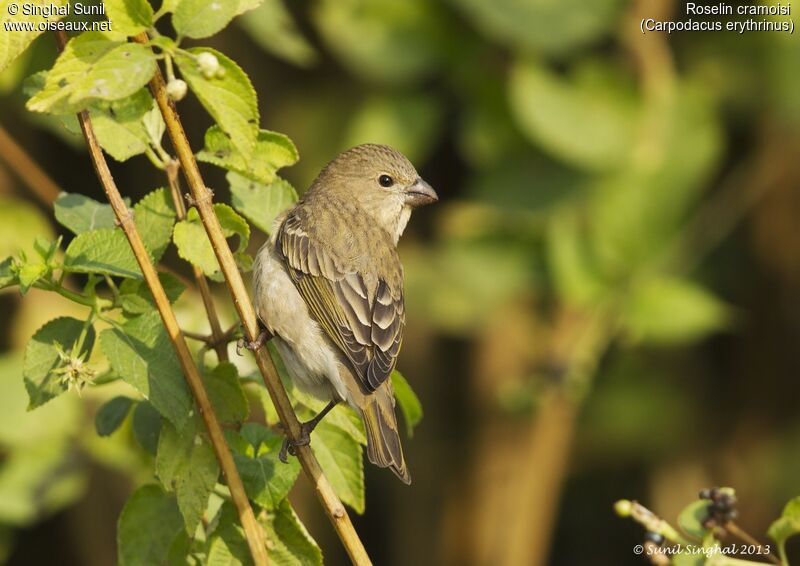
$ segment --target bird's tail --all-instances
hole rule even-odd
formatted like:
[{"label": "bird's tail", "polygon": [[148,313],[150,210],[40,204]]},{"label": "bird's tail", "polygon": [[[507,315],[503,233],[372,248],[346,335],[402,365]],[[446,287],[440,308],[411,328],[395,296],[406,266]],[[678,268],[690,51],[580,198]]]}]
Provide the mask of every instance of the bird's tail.
[{"label": "bird's tail", "polygon": [[366,398],[367,404],[362,410],[362,414],[365,425],[367,440],[367,453],[369,461],[380,467],[389,467],[405,484],[411,484],[411,478],[406,466],[402,450],[394,408],[394,398],[391,388],[384,385]]}]

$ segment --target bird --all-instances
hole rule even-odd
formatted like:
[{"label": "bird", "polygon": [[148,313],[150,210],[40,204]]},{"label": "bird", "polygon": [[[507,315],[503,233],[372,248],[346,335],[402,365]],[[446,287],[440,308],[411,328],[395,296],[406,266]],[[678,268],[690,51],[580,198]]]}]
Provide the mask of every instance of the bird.
[{"label": "bird", "polygon": [[438,201],[438,195],[403,154],[387,145],[362,144],[343,152],[324,167],[301,199],[275,219],[269,240],[258,251],[253,264],[253,291],[256,313],[265,331],[247,347],[257,349],[269,336],[299,389],[329,403],[312,419],[301,424],[301,438],[284,442],[280,458],[285,461],[287,449],[309,443],[311,433],[324,416],[342,401],[359,413],[365,425],[368,461],[390,470],[407,485],[411,482],[398,431],[394,394],[390,376],[396,365],[405,327],[403,269],[396,246],[415,208]]}]

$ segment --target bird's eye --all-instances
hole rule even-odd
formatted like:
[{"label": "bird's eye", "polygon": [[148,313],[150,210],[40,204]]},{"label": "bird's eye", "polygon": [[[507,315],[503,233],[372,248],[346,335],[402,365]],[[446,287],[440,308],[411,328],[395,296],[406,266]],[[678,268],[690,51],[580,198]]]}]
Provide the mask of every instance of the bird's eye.
[{"label": "bird's eye", "polygon": [[378,181],[381,186],[386,188],[391,187],[394,183],[394,181],[392,177],[388,175],[384,174],[379,177]]}]

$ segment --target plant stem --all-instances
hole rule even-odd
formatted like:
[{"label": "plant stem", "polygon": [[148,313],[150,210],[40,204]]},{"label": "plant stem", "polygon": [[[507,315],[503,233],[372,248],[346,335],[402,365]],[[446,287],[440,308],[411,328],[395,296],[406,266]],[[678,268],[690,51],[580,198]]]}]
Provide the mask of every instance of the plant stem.
[{"label": "plant stem", "polygon": [[[87,110],[77,114],[96,172],[119,223],[127,238],[156,304],[158,310],[182,367],[186,379],[208,431],[214,451],[224,473],[241,521],[254,563],[259,566],[267,565],[268,560],[262,531],[252,510],[241,479],[201,378],[165,292],[136,226],[131,212],[126,205],[115,183],[97,140]],[[67,44],[67,35],[62,31],[57,31],[57,35],[60,51]]]},{"label": "plant stem", "polygon": [[0,126],[0,156],[11,170],[25,183],[42,203],[48,206],[55,201],[62,190],[39,166],[30,156],[4,129]]},{"label": "plant stem", "polygon": [[[724,525],[724,529],[740,539],[750,545],[757,546],[760,550],[764,547],[758,540],[736,524],[735,522],[731,521]],[[769,560],[775,564],[781,564],[781,561],[771,552],[766,555]]]},{"label": "plant stem", "polygon": [[[254,341],[260,332],[256,316],[250,298],[212,205],[212,192],[205,185],[173,102],[167,95],[163,77],[159,68],[150,83],[150,87],[162,113],[168,133],[201,218],[224,276],[248,340]],[[332,523],[352,562],[359,565],[372,564],[342,504],[322,470],[309,445],[297,446],[296,452],[304,471],[314,486],[318,498]],[[255,358],[265,384],[290,440],[297,440],[300,436],[300,424],[270,356],[264,347],[255,352]],[[142,33],[134,38],[139,43],[146,44],[148,40],[147,33]]]},{"label": "plant stem", "polygon": [[[192,265],[193,274],[205,308],[211,329],[211,340],[210,345],[214,348],[219,361],[228,361],[227,343],[223,339],[223,334],[219,319],[207,279],[199,267]],[[178,219],[183,221],[186,216],[186,210],[181,193],[178,175],[179,163],[171,157],[166,165],[166,172],[171,193]]]}]

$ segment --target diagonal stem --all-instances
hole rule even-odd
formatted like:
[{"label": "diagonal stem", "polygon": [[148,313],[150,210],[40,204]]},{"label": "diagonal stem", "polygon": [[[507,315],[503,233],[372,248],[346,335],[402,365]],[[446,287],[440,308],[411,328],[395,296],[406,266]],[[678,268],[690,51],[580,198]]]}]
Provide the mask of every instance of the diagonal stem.
[{"label": "diagonal stem", "polygon": [[[84,110],[78,116],[83,134],[88,146],[95,170],[119,223],[127,238],[152,295],[181,365],[188,385],[194,397],[209,434],[214,451],[227,480],[231,495],[238,512],[254,562],[257,566],[265,566],[268,562],[262,531],[256,519],[247,497],[244,487],[203,383],[168,299],[133,219],[133,215],[125,203],[116,185],[95,135],[88,112]],[[57,31],[58,47],[62,51],[67,42],[67,35],[62,31]]]},{"label": "diagonal stem", "polygon": [[4,129],[0,126],[0,155],[10,169],[18,175],[42,203],[48,206],[55,201],[62,190],[52,179]]},{"label": "diagonal stem", "polygon": [[[260,331],[252,303],[212,205],[212,192],[205,185],[174,104],[168,97],[161,72],[158,68],[149,85],[164,118],[168,133],[200,216],[210,240],[227,285],[244,328],[246,339],[255,341]],[[297,447],[297,455],[305,473],[314,486],[317,496],[353,563],[359,565],[372,564],[345,509],[322,470],[310,447],[306,445]],[[274,405],[291,441],[296,442],[301,436],[300,424],[270,356],[265,349],[260,349],[254,353],[256,361]],[[133,39],[142,44],[148,43],[147,33],[141,33]]]},{"label": "diagonal stem", "polygon": [[[211,329],[212,346],[216,353],[219,361],[228,361],[227,343],[223,338],[223,333],[207,279],[199,267],[192,265],[193,274],[205,308]],[[178,173],[179,163],[172,158],[166,165],[165,169],[173,201],[175,206],[178,219],[183,221],[186,216],[186,210],[181,193]]]}]

